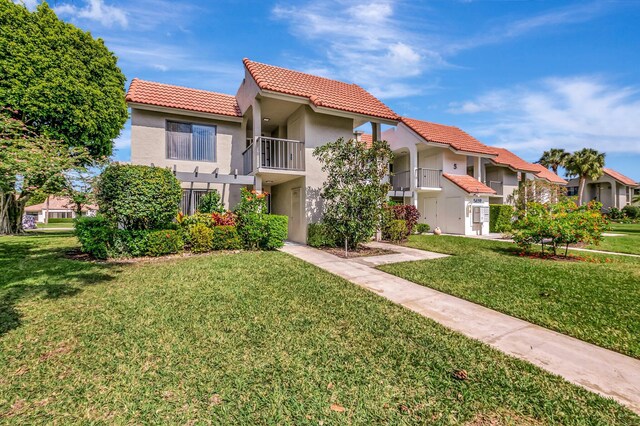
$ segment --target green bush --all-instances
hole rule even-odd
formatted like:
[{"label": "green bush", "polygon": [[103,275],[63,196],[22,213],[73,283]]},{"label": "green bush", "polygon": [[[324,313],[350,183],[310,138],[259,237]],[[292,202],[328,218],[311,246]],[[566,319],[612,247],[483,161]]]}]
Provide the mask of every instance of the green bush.
[{"label": "green bush", "polygon": [[260,248],[268,250],[273,250],[283,246],[288,234],[288,217],[283,215],[274,215],[270,214],[263,216],[262,220],[264,224],[264,236],[260,245]]},{"label": "green bush", "polygon": [[87,253],[98,259],[105,259],[108,257],[114,231],[111,226],[110,222],[103,216],[99,215],[94,217],[80,217],[75,220],[75,233],[80,243],[81,249],[84,253]]},{"label": "green bush", "polygon": [[182,194],[181,185],[169,169],[139,165],[111,164],[102,173],[97,180],[96,189],[96,196],[101,213],[109,220],[120,227],[128,230],[141,229],[162,229],[175,218],[178,210]]},{"label": "green bush", "polygon": [[213,229],[213,236],[211,248],[214,250],[236,250],[242,248],[242,242],[235,226],[215,226]]},{"label": "green bush", "polygon": [[495,233],[501,233],[510,232],[512,229],[512,222],[514,214],[514,208],[510,205],[491,204],[490,207],[490,214],[489,231]]},{"label": "green bush", "polygon": [[618,220],[622,219],[626,216],[625,215],[623,211],[615,207],[611,207],[606,214],[607,214],[608,218],[614,220]]},{"label": "green bush", "polygon": [[266,211],[266,193],[258,193],[241,188],[241,200],[235,207],[234,212],[237,216],[237,230],[243,242],[244,246],[248,249],[259,249],[265,237],[265,224],[263,219]]},{"label": "green bush", "polygon": [[147,255],[147,238],[151,230],[132,230],[118,229],[113,231],[113,236],[108,253],[109,257],[137,257]]},{"label": "green bush", "polygon": [[184,248],[184,242],[180,233],[176,230],[160,230],[150,232],[147,237],[146,240],[147,249],[146,254],[150,256],[159,256],[178,253]]},{"label": "green bush", "polygon": [[198,224],[202,224],[208,227],[213,227],[212,215],[209,213],[202,213],[198,212],[194,214],[189,216],[178,216],[179,224],[184,227],[188,228],[194,225]]},{"label": "green bush", "polygon": [[418,234],[426,233],[430,230],[430,226],[428,224],[424,223],[418,223],[417,225],[416,223],[415,229]]},{"label": "green bush", "polygon": [[188,228],[189,236],[189,244],[192,252],[196,253],[200,253],[210,251],[212,248],[214,231],[209,227],[201,223],[196,223],[198,224],[192,225]]},{"label": "green bush", "polygon": [[388,222],[386,227],[383,231],[383,238],[389,241],[394,242],[399,242],[405,240],[408,234],[408,229],[406,221],[401,219],[396,219]]},{"label": "green bush", "polygon": [[216,190],[212,190],[206,194],[201,198],[197,208],[197,212],[208,213],[224,213],[225,211],[221,198],[220,194]]},{"label": "green bush", "polygon": [[52,224],[59,223],[73,223],[75,219],[71,218],[49,218],[48,221],[48,223]]},{"label": "green bush", "polygon": [[317,223],[312,223],[308,225],[307,240],[307,245],[318,248],[321,247],[337,247],[337,237],[330,227],[322,222]]},{"label": "green bush", "polygon": [[625,216],[631,219],[640,219],[640,206],[634,205],[626,205],[622,210]]}]

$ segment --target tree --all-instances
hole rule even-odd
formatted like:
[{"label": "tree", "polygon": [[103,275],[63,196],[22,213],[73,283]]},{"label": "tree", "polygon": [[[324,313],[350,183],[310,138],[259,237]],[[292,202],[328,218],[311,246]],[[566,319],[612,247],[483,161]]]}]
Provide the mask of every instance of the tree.
[{"label": "tree", "polygon": [[586,148],[575,152],[568,157],[566,161],[565,168],[569,176],[579,178],[578,205],[583,205],[584,190],[587,179],[596,180],[600,178],[603,174],[603,170],[605,162],[605,154],[590,148]]},{"label": "tree", "polygon": [[88,155],[85,148],[71,147],[60,141],[39,135],[28,128],[24,123],[19,120],[0,114],[0,234],[14,234],[22,231],[22,218],[25,205],[33,193],[39,192],[50,193],[59,192],[65,182],[63,172],[86,161]]},{"label": "tree", "polygon": [[88,33],[58,19],[52,9],[44,2],[33,12],[29,12],[24,6],[7,0],[0,0],[0,96],[0,105],[12,109],[13,117],[25,123],[39,135],[64,142],[67,146],[88,148],[87,162],[112,155],[113,141],[119,134],[127,118],[124,86],[126,79],[117,65],[117,57],[105,47],[102,39],[95,39]]},{"label": "tree", "polygon": [[559,149],[553,148],[548,151],[544,151],[542,156],[537,162],[547,168],[551,168],[556,175],[559,167],[564,166],[567,159],[570,155],[563,149]]},{"label": "tree", "polygon": [[313,155],[321,161],[323,171],[328,175],[320,194],[324,201],[324,221],[337,235],[344,242],[345,250],[357,248],[358,244],[370,239],[382,223],[383,208],[390,186],[384,179],[388,172],[388,164],[393,155],[386,141],[375,141],[369,149],[362,141],[340,139],[315,148]]},{"label": "tree", "polygon": [[77,217],[82,216],[82,209],[87,205],[95,202],[95,198],[93,190],[93,185],[95,177],[90,171],[84,168],[79,168],[65,173],[65,184],[61,192],[61,194],[69,198],[72,204]]}]

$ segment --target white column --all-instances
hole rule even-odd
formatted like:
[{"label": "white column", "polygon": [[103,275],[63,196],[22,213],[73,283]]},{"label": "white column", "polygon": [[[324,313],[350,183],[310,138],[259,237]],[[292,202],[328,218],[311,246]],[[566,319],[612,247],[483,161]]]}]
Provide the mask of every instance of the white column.
[{"label": "white column", "polygon": [[474,171],[474,176],[478,181],[482,181],[482,175],[481,171],[482,165],[482,161],[481,157],[477,157],[475,158]]},{"label": "white column", "polygon": [[618,204],[618,192],[617,181],[614,180],[612,184],[612,188],[613,206],[614,207],[618,208],[619,207]]},{"label": "white column", "polygon": [[261,108],[261,104],[259,99],[254,99],[252,105],[253,135],[254,151],[253,149],[254,161],[254,174],[261,165],[261,159],[260,146],[259,139],[261,135],[261,127],[262,119]]},{"label": "white column", "polygon": [[257,175],[254,178],[255,182],[254,185],[254,189],[257,193],[261,193],[263,189],[261,176]]},{"label": "white column", "polygon": [[372,141],[376,141],[380,140],[381,136],[381,123],[371,122],[372,132]]},{"label": "white column", "polygon": [[418,204],[418,198],[416,189],[417,183],[417,179],[416,172],[418,165],[418,153],[416,145],[413,144],[409,146],[409,165],[410,181],[411,201],[412,205],[419,209]]}]

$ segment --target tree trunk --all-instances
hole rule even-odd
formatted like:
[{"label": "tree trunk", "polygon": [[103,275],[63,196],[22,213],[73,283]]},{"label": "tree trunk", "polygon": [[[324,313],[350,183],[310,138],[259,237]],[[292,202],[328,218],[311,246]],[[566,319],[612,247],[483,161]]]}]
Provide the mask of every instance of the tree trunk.
[{"label": "tree trunk", "polygon": [[580,177],[579,180],[578,200],[578,205],[581,206],[582,206],[583,202],[583,198],[586,181],[587,180],[583,177]]},{"label": "tree trunk", "polygon": [[13,193],[4,193],[0,193],[0,234],[17,234],[23,232],[22,223],[22,219],[27,198],[17,199]]}]

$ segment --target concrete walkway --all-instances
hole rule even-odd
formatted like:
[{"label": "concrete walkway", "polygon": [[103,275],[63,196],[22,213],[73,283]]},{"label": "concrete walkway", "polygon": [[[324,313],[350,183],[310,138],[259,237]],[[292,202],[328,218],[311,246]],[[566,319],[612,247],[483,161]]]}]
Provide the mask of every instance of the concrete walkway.
[{"label": "concrete walkway", "polygon": [[612,398],[640,414],[640,360],[629,357],[547,329],[444,293],[411,282],[375,269],[375,265],[386,263],[440,258],[446,255],[381,243],[372,243],[373,246],[386,248],[399,252],[394,254],[362,258],[344,259],[304,245],[287,244],[281,250],[372,291],[396,303],[434,320],[451,329],[495,347],[505,353],[532,363],[573,383],[604,396]]}]

